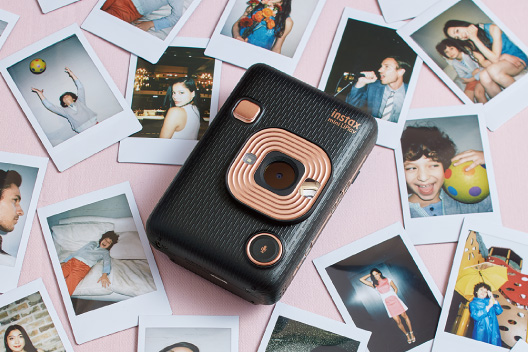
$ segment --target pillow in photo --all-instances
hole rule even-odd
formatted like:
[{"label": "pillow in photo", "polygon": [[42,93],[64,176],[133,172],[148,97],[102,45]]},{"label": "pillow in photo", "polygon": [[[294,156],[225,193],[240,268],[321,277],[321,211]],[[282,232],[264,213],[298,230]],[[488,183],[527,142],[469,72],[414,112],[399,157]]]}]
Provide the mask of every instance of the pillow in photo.
[{"label": "pillow in photo", "polygon": [[114,245],[112,247],[110,251],[110,256],[114,259],[138,259],[145,260],[147,259],[141,242],[139,236],[138,232],[134,231],[118,233],[119,237],[118,242]]},{"label": "pillow in photo", "polygon": [[76,251],[86,244],[91,241],[99,241],[102,235],[107,232],[114,230],[114,225],[111,223],[88,223],[86,224],[77,224],[57,225],[52,227],[51,229],[54,242],[58,244],[65,251]]}]

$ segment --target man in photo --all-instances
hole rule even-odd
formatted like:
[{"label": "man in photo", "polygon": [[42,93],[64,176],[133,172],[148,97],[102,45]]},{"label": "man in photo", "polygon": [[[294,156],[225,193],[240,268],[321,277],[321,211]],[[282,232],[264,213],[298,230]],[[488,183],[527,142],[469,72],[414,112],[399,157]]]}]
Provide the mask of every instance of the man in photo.
[{"label": "man in photo", "polygon": [[99,242],[91,241],[78,250],[61,262],[61,266],[68,289],[69,295],[72,296],[77,286],[80,282],[88,273],[93,266],[102,260],[103,262],[103,272],[98,281],[105,288],[109,287],[111,283],[108,277],[111,269],[111,260],[109,252],[113,245],[118,242],[118,235],[113,231],[108,231],[101,236]]},{"label": "man in photo", "polygon": [[[18,221],[19,217],[25,215],[20,205],[21,197],[19,186],[20,188],[22,181],[22,177],[17,171],[11,170],[5,171],[0,169],[0,235],[5,235],[8,233],[13,231]],[[0,236],[0,255],[10,255],[2,249],[2,236]]]},{"label": "man in photo", "polygon": [[388,56],[381,62],[381,66],[378,70],[380,77],[379,81],[375,71],[361,71],[362,76],[357,81],[352,88],[346,99],[346,102],[359,108],[379,119],[397,123],[404,101],[408,85],[404,81],[404,75],[411,72],[411,65],[397,56]]},{"label": "man in photo", "polygon": [[[107,0],[103,5],[101,10],[106,12],[145,31],[152,29],[155,31],[159,31],[166,28],[173,27],[181,17],[183,13],[183,0]],[[147,15],[159,9],[164,5],[169,5],[171,12],[168,16],[161,18],[148,21],[138,21],[142,16]]]},{"label": "man in photo", "polygon": [[489,195],[481,201],[474,203],[463,203],[449,196],[443,189],[445,177],[445,172],[451,164],[457,166],[466,162],[473,161],[464,171],[469,171],[480,165],[485,165],[484,155],[483,151],[468,150],[456,155],[456,146],[449,136],[435,127],[417,127],[409,126],[403,132],[401,142],[404,165],[404,172],[409,196],[408,197],[411,218],[447,215],[492,212],[491,199]]}]

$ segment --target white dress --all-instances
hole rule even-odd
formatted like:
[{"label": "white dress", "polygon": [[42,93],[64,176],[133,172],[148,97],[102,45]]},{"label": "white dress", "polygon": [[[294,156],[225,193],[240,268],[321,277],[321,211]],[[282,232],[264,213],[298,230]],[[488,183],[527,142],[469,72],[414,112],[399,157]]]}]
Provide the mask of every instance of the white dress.
[{"label": "white dress", "polygon": [[192,104],[189,104],[182,107],[185,111],[187,115],[187,119],[186,124],[182,130],[174,132],[171,139],[180,139],[193,140],[197,140],[200,126],[200,119],[199,112],[196,106]]}]

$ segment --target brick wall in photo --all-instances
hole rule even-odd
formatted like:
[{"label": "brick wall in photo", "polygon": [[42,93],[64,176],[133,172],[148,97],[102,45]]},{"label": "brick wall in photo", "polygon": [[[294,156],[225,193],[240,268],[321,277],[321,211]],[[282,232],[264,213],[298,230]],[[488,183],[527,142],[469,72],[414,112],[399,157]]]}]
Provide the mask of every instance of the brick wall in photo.
[{"label": "brick wall in photo", "polygon": [[28,334],[34,346],[48,352],[56,352],[65,351],[62,343],[45,305],[39,292],[37,292],[22,299],[13,302],[6,306],[0,307],[0,352],[6,352],[4,345],[4,337],[6,329],[11,325],[16,324],[22,326]]}]

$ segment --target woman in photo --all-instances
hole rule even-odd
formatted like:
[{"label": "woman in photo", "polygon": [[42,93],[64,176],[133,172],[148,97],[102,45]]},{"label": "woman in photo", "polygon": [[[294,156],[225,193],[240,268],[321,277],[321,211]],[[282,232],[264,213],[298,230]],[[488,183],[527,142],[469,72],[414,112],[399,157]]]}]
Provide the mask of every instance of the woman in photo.
[{"label": "woman in photo", "polygon": [[70,92],[63,93],[59,98],[60,106],[57,106],[52,103],[44,96],[43,89],[31,88],[38,96],[46,108],[52,112],[67,119],[73,131],[80,133],[89,128],[96,125],[98,122],[96,116],[98,115],[86,105],[86,99],[84,86],[81,82],[67,66],[65,70],[73,80],[77,88],[77,94]]},{"label": "woman in photo", "polygon": [[181,78],[174,81],[169,87],[167,91],[164,104],[166,105],[167,109],[166,115],[160,133],[160,138],[173,139],[197,140],[200,127],[200,113],[197,106],[198,94],[195,81],[191,78]]},{"label": "woman in photo", "polygon": [[41,349],[38,349],[34,346],[29,337],[27,333],[23,327],[19,325],[10,325],[6,330],[4,336],[4,343],[6,352],[45,352]]},{"label": "woman in photo", "polygon": [[290,32],[293,26],[293,21],[290,17],[292,0],[250,0],[244,14],[235,23],[232,28],[232,32],[233,38],[267,49],[280,54],[284,41]]},{"label": "woman in photo", "polygon": [[186,342],[179,342],[172,345],[166,347],[159,351],[162,352],[200,352],[198,347],[193,344]]},{"label": "woman in photo", "polygon": [[[392,318],[396,323],[398,327],[406,336],[408,344],[414,343],[416,339],[412,329],[410,319],[406,313],[408,308],[404,303],[397,295],[398,289],[395,283],[389,278],[384,277],[380,270],[374,267],[370,272],[371,273],[359,278],[360,282],[375,289],[382,299],[384,305],[390,318]],[[403,317],[410,332],[407,332],[402,322]]]},{"label": "woman in photo", "polygon": [[486,91],[489,97],[493,97],[516,81],[514,77],[525,69],[528,62],[528,58],[503,32],[499,27],[491,23],[481,24],[473,24],[465,21],[455,20],[446,21],[444,28],[444,34],[449,37],[470,44],[474,50],[479,52],[492,63],[480,73],[480,80]]},{"label": "woman in photo", "polygon": [[482,282],[475,285],[474,290],[474,298],[469,304],[469,306],[471,317],[474,321],[474,327],[472,335],[473,339],[498,346],[502,346],[498,320],[496,315],[500,315],[504,310],[501,306],[495,299],[491,291],[490,286]]}]

